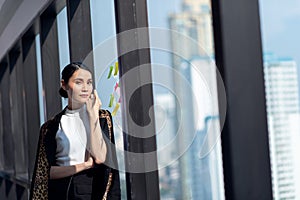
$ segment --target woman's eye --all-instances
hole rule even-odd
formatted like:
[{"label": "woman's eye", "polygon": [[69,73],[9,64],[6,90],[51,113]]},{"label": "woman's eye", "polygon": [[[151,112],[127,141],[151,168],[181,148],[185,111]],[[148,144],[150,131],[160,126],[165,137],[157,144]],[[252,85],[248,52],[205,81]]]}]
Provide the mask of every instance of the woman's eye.
[{"label": "woman's eye", "polygon": [[79,81],[74,82],[77,84],[81,84],[81,82]]},{"label": "woman's eye", "polygon": [[88,85],[92,85],[92,82],[88,82]]}]

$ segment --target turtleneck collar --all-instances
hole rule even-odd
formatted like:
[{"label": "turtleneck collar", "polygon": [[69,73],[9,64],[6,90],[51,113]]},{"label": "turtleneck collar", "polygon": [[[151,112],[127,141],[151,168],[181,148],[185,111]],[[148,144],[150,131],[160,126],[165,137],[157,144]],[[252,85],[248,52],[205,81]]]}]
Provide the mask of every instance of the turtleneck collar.
[{"label": "turtleneck collar", "polygon": [[86,105],[84,104],[81,108],[77,109],[71,110],[68,108],[66,108],[65,115],[70,116],[80,116],[80,114],[84,113],[86,110]]}]

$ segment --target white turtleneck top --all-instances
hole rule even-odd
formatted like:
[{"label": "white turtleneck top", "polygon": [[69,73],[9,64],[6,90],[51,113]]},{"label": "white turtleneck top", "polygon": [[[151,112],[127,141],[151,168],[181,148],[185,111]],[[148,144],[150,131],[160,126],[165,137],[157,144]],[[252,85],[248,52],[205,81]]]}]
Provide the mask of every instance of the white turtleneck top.
[{"label": "white turtleneck top", "polygon": [[62,116],[56,136],[57,149],[56,150],[56,161],[59,166],[68,166],[77,164],[85,162],[85,157],[87,142],[89,139],[90,131],[89,118],[86,109],[86,104],[79,109],[75,110],[71,110],[67,109],[64,115]]}]

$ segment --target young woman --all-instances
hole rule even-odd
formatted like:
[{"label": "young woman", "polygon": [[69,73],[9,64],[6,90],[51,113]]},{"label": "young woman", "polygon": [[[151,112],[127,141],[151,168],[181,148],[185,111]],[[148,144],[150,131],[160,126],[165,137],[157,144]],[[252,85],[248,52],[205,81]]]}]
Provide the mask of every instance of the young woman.
[{"label": "young woman", "polygon": [[118,171],[110,168],[103,164],[106,160],[112,160],[116,161],[115,151],[112,147],[114,142],[112,122],[111,116],[109,112],[104,110],[100,110],[101,103],[96,91],[93,88],[92,74],[82,63],[71,63],[65,67],[62,73],[61,87],[59,92],[62,97],[68,98],[68,106],[50,120],[43,124],[41,128],[35,167],[31,187],[30,199],[34,199],[38,200],[43,199],[55,200],[66,199],[120,199],[120,187]]}]

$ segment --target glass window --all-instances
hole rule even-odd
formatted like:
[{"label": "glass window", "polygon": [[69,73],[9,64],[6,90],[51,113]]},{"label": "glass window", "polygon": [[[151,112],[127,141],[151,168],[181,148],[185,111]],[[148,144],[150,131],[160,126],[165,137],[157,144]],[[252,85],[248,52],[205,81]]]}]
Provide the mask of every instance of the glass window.
[{"label": "glass window", "polygon": [[124,166],[124,155],[122,152],[124,151],[121,114],[120,101],[120,94],[118,66],[118,57],[117,50],[115,16],[114,2],[110,0],[99,1],[97,0],[90,0],[91,18],[93,53],[95,76],[95,83],[94,85],[102,102],[102,108],[110,111],[113,117],[115,141],[116,145],[119,169],[120,169],[121,197],[123,199],[127,199],[126,190],[126,184]]},{"label": "glass window", "polygon": [[298,156],[300,137],[300,129],[299,122],[300,118],[299,99],[299,70],[300,56],[299,54],[300,48],[299,44],[300,40],[298,36],[300,32],[299,26],[296,26],[300,18],[300,2],[295,0],[290,0],[283,2],[279,1],[275,2],[270,0],[260,0],[260,5],[261,27],[262,32],[265,84],[267,112],[271,164],[272,178],[273,196],[275,200],[284,199],[300,199],[300,164]]},{"label": "glass window", "polygon": [[43,89],[42,72],[41,54],[40,39],[40,34],[37,34],[35,39],[36,49],[37,68],[38,88],[39,108],[40,114],[40,125],[42,125],[45,121],[46,116],[45,115],[45,94]]},{"label": "glass window", "polygon": [[152,70],[153,78],[154,101],[158,151],[158,158],[160,189],[161,199],[212,199],[219,200],[224,199],[224,189],[222,167],[222,159],[220,141],[220,131],[216,79],[217,75],[214,63],[214,54],[212,20],[210,1],[206,0],[167,0],[163,1],[149,0],[148,6]]},{"label": "glass window", "polygon": [[[68,31],[67,12],[66,8],[67,7],[63,8],[57,16],[57,20],[58,40],[58,44],[59,56],[60,74],[61,76],[61,72],[66,65],[70,63],[69,44]],[[63,108],[68,105],[67,98],[62,98],[62,108]]]}]

